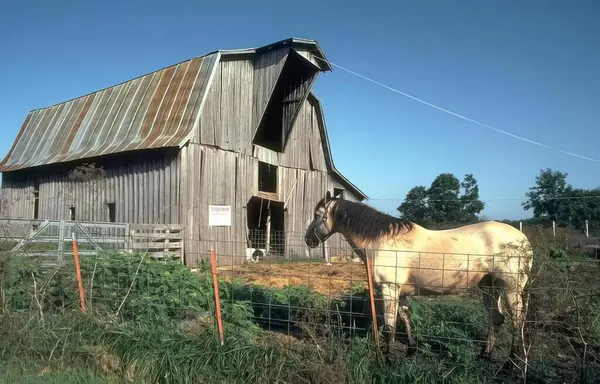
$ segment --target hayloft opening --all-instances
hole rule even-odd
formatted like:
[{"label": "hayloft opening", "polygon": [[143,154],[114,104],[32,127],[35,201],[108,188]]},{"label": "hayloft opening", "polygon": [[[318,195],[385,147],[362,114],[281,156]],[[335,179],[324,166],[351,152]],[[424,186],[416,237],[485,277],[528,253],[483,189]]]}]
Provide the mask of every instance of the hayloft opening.
[{"label": "hayloft opening", "polygon": [[255,248],[268,250],[270,254],[283,255],[285,247],[285,240],[284,231],[285,227],[284,220],[284,203],[265,199],[258,197],[252,197],[249,201],[247,205],[248,241],[249,248]]},{"label": "hayloft opening", "polygon": [[33,195],[34,199],[34,210],[33,215],[34,220],[38,220],[39,218],[39,182],[37,178],[34,181]]},{"label": "hayloft opening", "polygon": [[319,69],[295,51],[290,50],[261,120],[258,126],[253,143],[278,152],[283,152],[291,132],[292,127],[303,102],[306,98],[318,73]]},{"label": "hayloft opening", "polygon": [[344,199],[344,189],[340,188],[334,188],[334,196],[336,196],[340,199]]},{"label": "hayloft opening", "polygon": [[277,175],[278,171],[277,166],[263,162],[259,161],[258,174],[258,189],[260,192],[273,193],[277,193],[278,178]]},{"label": "hayloft opening", "polygon": [[116,222],[116,204],[113,202],[109,203],[106,203],[108,211],[109,222]]}]

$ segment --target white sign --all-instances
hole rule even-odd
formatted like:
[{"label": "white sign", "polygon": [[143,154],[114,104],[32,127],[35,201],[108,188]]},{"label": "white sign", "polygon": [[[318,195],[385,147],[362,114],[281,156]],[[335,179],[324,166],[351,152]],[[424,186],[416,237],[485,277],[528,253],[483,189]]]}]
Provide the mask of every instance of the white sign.
[{"label": "white sign", "polygon": [[231,205],[209,205],[209,227],[218,226],[231,226]]}]

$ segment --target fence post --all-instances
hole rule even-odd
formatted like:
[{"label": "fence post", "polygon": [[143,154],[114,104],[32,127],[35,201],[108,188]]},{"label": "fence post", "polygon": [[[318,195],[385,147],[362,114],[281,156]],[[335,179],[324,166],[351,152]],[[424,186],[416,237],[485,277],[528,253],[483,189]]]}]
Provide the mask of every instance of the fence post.
[{"label": "fence post", "polygon": [[379,337],[377,319],[377,314],[375,304],[373,282],[373,277],[371,261],[367,254],[366,260],[368,285],[370,300],[372,319],[373,325],[374,339],[377,350],[378,348],[377,352],[379,356]]},{"label": "fence post", "polygon": [[59,230],[58,251],[58,262],[59,266],[63,267],[64,257],[64,253],[65,231],[65,221],[61,220],[59,224]]},{"label": "fence post", "polygon": [[522,233],[523,231],[523,225],[521,224],[523,224],[521,220],[519,223],[519,228]]},{"label": "fence post", "polygon": [[589,238],[589,224],[588,220],[585,220],[585,233],[587,238]]},{"label": "fence post", "polygon": [[163,253],[163,257],[165,257],[167,253],[169,253],[170,250],[169,245],[170,241],[169,237],[170,235],[170,231],[171,230],[167,229],[165,231],[165,237]]},{"label": "fence post", "polygon": [[216,258],[214,250],[210,250],[210,256],[211,266],[213,278],[213,282],[215,301],[215,312],[217,319],[218,330],[221,344],[222,345],[224,344],[223,329],[221,314],[219,289],[217,276],[216,263]]},{"label": "fence post", "polygon": [[326,246],[325,242],[323,240],[322,245],[323,258],[325,259],[327,267],[333,265],[331,264],[330,255]]},{"label": "fence post", "polygon": [[555,239],[556,235],[556,224],[554,220],[552,221],[553,231],[553,236]]},{"label": "fence post", "polygon": [[77,281],[80,300],[80,304],[82,312],[86,312],[85,301],[84,290],[81,276],[80,265],[80,261],[79,257],[77,241],[75,232],[74,228],[72,232],[73,250],[73,254],[76,273],[76,277]]},{"label": "fence post", "polygon": [[125,252],[129,253],[131,248],[131,244],[130,246],[131,240],[131,230],[130,223],[126,223],[125,227],[124,240],[124,245],[123,247]]}]

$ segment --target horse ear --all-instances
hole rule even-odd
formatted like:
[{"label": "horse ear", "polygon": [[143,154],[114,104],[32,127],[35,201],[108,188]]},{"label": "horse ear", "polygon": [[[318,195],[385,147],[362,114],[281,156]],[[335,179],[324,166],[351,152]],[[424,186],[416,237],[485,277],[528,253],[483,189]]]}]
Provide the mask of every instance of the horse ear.
[{"label": "horse ear", "polygon": [[325,200],[327,203],[327,201],[331,200],[331,194],[329,190],[328,190],[326,194]]}]

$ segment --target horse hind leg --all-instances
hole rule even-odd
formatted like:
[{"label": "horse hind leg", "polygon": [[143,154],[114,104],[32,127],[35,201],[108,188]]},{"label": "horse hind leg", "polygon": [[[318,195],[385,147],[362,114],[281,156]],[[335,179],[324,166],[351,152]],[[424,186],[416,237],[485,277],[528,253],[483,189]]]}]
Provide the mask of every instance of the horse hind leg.
[{"label": "horse hind leg", "polygon": [[488,316],[488,330],[486,343],[481,352],[481,356],[490,359],[494,350],[496,336],[505,319],[499,308],[500,305],[501,295],[497,288],[495,292],[483,291],[483,300]]},{"label": "horse hind leg", "polygon": [[509,358],[516,362],[515,357],[518,356],[518,349],[519,343],[523,341],[521,336],[522,328],[524,324],[526,316],[523,299],[523,291],[521,288],[525,284],[511,285],[504,291],[504,298],[506,305],[506,311],[511,320],[512,330],[511,344]]},{"label": "horse hind leg", "polygon": [[480,356],[487,359],[491,359],[492,354],[494,350],[496,336],[501,326],[504,322],[505,318],[500,309],[500,302],[504,288],[503,282],[489,275],[480,284],[480,288],[482,289],[483,299],[483,303],[487,313],[488,321],[488,328],[486,344],[482,348]]}]

